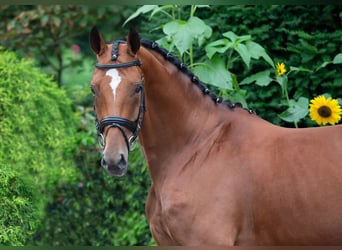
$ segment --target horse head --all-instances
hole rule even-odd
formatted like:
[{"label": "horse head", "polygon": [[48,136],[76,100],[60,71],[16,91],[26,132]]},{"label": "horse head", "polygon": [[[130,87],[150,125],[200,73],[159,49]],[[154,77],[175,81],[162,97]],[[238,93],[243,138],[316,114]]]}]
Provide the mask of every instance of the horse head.
[{"label": "horse head", "polygon": [[97,63],[91,81],[91,88],[94,98],[94,107],[96,114],[96,127],[99,135],[102,139],[103,153],[103,157],[101,163],[108,173],[115,176],[123,176],[127,171],[128,154],[130,150],[130,146],[137,137],[141,125],[144,108],[144,79],[140,67],[141,63],[137,55],[140,45],[140,39],[138,33],[131,29],[127,39],[117,40],[112,44],[106,44],[102,36],[94,26],[90,33],[90,45],[97,58]]}]

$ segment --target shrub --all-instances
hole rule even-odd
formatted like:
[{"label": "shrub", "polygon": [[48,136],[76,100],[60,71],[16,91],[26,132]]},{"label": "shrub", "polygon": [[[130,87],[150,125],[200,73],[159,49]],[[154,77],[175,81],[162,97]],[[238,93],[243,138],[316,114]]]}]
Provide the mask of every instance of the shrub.
[{"label": "shrub", "polygon": [[125,177],[119,179],[108,175],[100,165],[101,155],[94,141],[95,136],[94,117],[90,115],[92,108],[86,109],[80,107],[78,112],[82,118],[79,135],[79,147],[75,155],[75,160],[77,164],[77,168],[81,175],[75,182],[63,183],[56,185],[54,199],[47,206],[46,215],[41,226],[34,236],[32,244],[37,245],[50,245],[57,246],[80,245],[102,246],[121,245],[144,245],[151,244],[151,235],[146,220],[144,210],[147,193],[150,182],[140,149],[135,149],[129,156],[129,170]]},{"label": "shrub", "polygon": [[[216,6],[197,7],[196,16],[212,29],[212,34],[207,42],[215,42],[219,39],[226,38],[225,34],[232,32],[241,38],[247,35],[255,42],[262,46],[275,63],[283,62],[292,73],[286,85],[287,97],[297,102],[302,97],[309,99],[325,93],[333,93],[334,98],[341,97],[342,93],[340,86],[342,75],[340,68],[340,61],[331,63],[341,52],[341,44],[340,40],[342,33],[341,25],[342,9],[340,5],[311,6],[283,5]],[[271,122],[283,126],[292,126],[295,125],[284,121],[284,113],[290,104],[284,97],[284,84],[276,79],[270,83],[261,85],[255,84],[241,85],[241,92],[244,96],[249,107],[256,111],[258,115]],[[172,17],[188,20],[189,9],[194,6],[176,6],[166,5],[159,8],[147,6],[132,15],[140,14],[136,21],[140,21],[141,35],[157,39],[165,36],[165,30],[170,19],[165,13],[171,8],[177,8]],[[244,62],[241,58],[236,57],[233,64],[226,67],[236,75],[237,82],[241,83],[245,78],[267,69],[263,60],[251,60],[251,67],[245,67]],[[207,47],[203,42],[201,47],[197,43],[193,43],[195,64],[206,62],[207,57],[204,52]],[[315,125],[307,118],[300,121],[299,126],[306,127]],[[221,53],[220,57],[226,60],[230,56],[229,52]],[[221,92],[223,88],[216,88],[216,92]]]},{"label": "shrub", "polygon": [[[210,11],[204,8],[201,15],[213,28],[215,34],[230,30],[238,34],[250,34],[256,42],[261,43],[275,62],[284,62],[289,70],[290,66],[312,70],[312,72],[300,71],[294,72],[288,80],[287,88],[290,98],[297,99],[304,96],[310,99],[318,95],[331,92],[335,98],[342,96],[340,84],[342,77],[342,72],[338,64],[324,64],[330,61],[341,52],[341,46],[342,24],[341,20],[342,8],[338,5],[311,6],[291,5],[276,5],[268,6],[259,5],[255,6],[213,6]],[[278,83],[274,82],[265,88],[255,85],[243,86],[247,91],[247,99],[252,109],[256,110],[259,115],[272,122],[284,126],[291,126],[292,124],[282,121],[278,115],[286,109],[287,104]],[[300,126],[305,127],[314,125],[307,116],[307,119],[301,121]],[[254,72],[244,70],[239,75],[240,80]],[[252,66],[255,71],[263,66],[258,63]],[[322,69],[319,65],[325,65]]]},{"label": "shrub", "polygon": [[1,174],[4,178],[0,178],[0,195],[7,198],[2,200],[1,212],[5,217],[1,219],[0,244],[13,245],[23,245],[38,223],[38,219],[43,213],[44,204],[50,199],[54,185],[70,179],[75,175],[73,158],[71,154],[74,150],[76,125],[76,120],[71,108],[71,102],[66,97],[65,93],[45,74],[41,74],[31,61],[18,59],[14,53],[0,49],[0,142],[0,164]]},{"label": "shrub", "polygon": [[22,179],[18,177],[14,170],[1,166],[0,171],[0,208],[0,245],[22,245],[26,241],[26,237],[32,234],[35,228],[39,218],[39,212],[34,208],[38,198],[34,196],[34,192]]}]

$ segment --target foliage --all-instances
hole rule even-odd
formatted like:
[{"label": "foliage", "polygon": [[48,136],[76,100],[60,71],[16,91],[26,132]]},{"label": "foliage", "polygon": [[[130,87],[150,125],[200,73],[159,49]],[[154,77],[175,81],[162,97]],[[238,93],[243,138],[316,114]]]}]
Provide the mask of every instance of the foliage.
[{"label": "foliage", "polygon": [[[80,177],[73,181],[60,183],[55,186],[54,199],[47,204],[44,218],[40,227],[35,233],[30,244],[35,245],[51,245],[55,246],[78,245],[104,246],[109,245],[147,245],[154,244],[146,221],[144,210],[145,201],[150,183],[150,179],[139,146],[129,155],[129,169],[127,175],[121,179],[111,177],[104,171],[100,165],[101,154],[96,141],[96,134],[91,93],[89,89],[89,83],[94,65],[94,60],[85,58],[79,66],[65,69],[64,82],[69,83],[63,86],[73,100],[77,116],[81,118],[78,125],[77,140],[78,148],[74,155],[75,161]],[[67,59],[75,56],[84,58],[83,52],[75,53],[70,50],[64,50],[63,56]]]},{"label": "foliage", "polygon": [[[0,236],[4,241],[0,244],[12,244],[17,245],[24,244],[27,237],[38,223],[36,214],[42,214],[43,205],[50,197],[54,184],[72,179],[75,173],[73,168],[74,164],[71,154],[75,146],[75,126],[77,121],[72,111],[70,102],[63,91],[58,89],[56,84],[46,74],[41,74],[31,61],[18,59],[14,53],[0,49],[0,100],[0,165],[2,170],[1,187],[6,190],[0,190],[1,195],[6,195],[6,199],[1,201],[5,205],[1,207],[4,217],[1,227],[6,234]],[[9,237],[11,232],[15,234],[22,234]],[[9,221],[9,213],[13,216]],[[39,195],[39,199],[32,199]],[[18,232],[19,228],[23,230]]]},{"label": "foliage", "polygon": [[[93,98],[89,90],[90,83],[92,75],[94,68],[95,59],[87,57],[82,50],[76,52],[73,48],[68,48],[61,51],[64,52],[62,56],[67,64],[75,61],[79,61],[79,63],[72,66],[64,69],[62,77],[63,87],[68,95],[73,101],[73,105],[76,106],[80,105],[91,106],[92,104]],[[74,43],[74,47],[79,45],[75,44]]]},{"label": "foliage", "polygon": [[[130,167],[126,177],[119,180],[107,175],[100,166],[100,155],[96,142],[96,135],[93,112],[91,104],[92,98],[89,88],[89,81],[92,73],[94,60],[84,58],[80,66],[67,68],[63,77],[65,83],[64,88],[73,99],[75,112],[79,120],[76,138],[72,143],[79,148],[73,154],[73,159],[76,164],[78,175],[51,184],[52,199],[47,202],[36,200],[32,202],[31,207],[32,211],[38,211],[38,202],[45,206],[44,215],[39,217],[40,221],[36,221],[35,227],[31,229],[29,236],[34,233],[28,243],[32,245],[46,245],[63,246],[72,244],[77,245],[92,245],[96,246],[109,245],[148,245],[153,243],[144,213],[144,206],[150,182],[141,152],[138,147],[129,157]],[[73,50],[64,49],[63,56],[67,60],[71,60],[75,57],[84,57],[82,51],[75,54]],[[70,105],[66,96],[60,96],[58,102]],[[59,164],[53,162],[54,168],[58,168]],[[32,121],[38,121],[36,117],[31,117]],[[42,139],[32,139],[32,141],[38,142]],[[9,245],[17,245],[13,240]],[[57,93],[55,86],[51,86]],[[68,159],[64,159],[66,165]],[[64,128],[69,126],[65,123]]]},{"label": "foliage", "polygon": [[[9,6],[1,6],[0,9],[2,16],[3,22],[0,22],[0,45],[10,50],[17,50],[22,55],[33,57],[40,63],[41,67],[45,67],[45,71],[54,75],[57,82],[61,87],[62,83],[62,74],[64,69],[77,65],[81,62],[81,58],[71,61],[63,59],[63,50],[71,47],[75,39],[79,37],[84,41],[82,45],[87,44],[87,40],[86,31],[92,26],[99,22],[110,23],[114,26],[119,23],[125,14],[126,10],[119,6],[112,5],[110,6],[92,7],[84,5],[49,5],[23,6],[19,5],[17,6],[11,5]],[[109,29],[111,34],[115,33],[115,30]]]},{"label": "foliage", "polygon": [[[264,6],[259,5],[255,6],[220,6],[220,10],[214,6],[211,13],[202,13],[203,17],[209,24],[213,24],[213,30],[221,32],[227,29],[242,34],[248,33],[260,44],[261,44],[275,62],[284,62],[289,73],[279,78],[272,76],[273,81],[263,86],[252,84],[241,86],[246,90],[248,103],[260,115],[273,123],[285,126],[292,126],[288,122],[284,122],[278,114],[289,111],[289,100],[294,100],[290,103],[298,102],[301,97],[309,99],[325,93],[331,93],[335,97],[341,97],[342,93],[341,83],[342,79],[341,64],[330,62],[342,51],[341,44],[342,29],[341,14],[342,7],[338,5],[312,6]],[[259,62],[255,62],[250,70],[245,70],[238,74],[240,80],[257,72],[262,66]],[[301,120],[297,117],[291,121],[299,120],[298,126],[306,127],[315,125],[307,117]]]},{"label": "foliage", "polygon": [[37,226],[36,225],[39,220],[39,215],[35,208],[35,204],[38,200],[30,186],[21,179],[15,171],[5,166],[1,166],[0,171],[0,214],[0,245],[14,245],[19,246],[24,244],[29,236],[33,233]]},{"label": "foliage", "polygon": [[100,166],[100,155],[98,149],[94,147],[95,132],[94,127],[94,117],[90,114],[92,110],[79,107],[78,113],[82,118],[81,134],[79,134],[80,146],[75,155],[77,169],[81,172],[81,176],[76,182],[63,183],[56,186],[55,197],[47,206],[46,216],[41,227],[34,236],[32,244],[39,245],[65,246],[70,245],[90,245],[94,246],[119,245],[147,245],[152,243],[151,237],[144,214],[144,203],[150,182],[140,149],[135,149],[129,156],[130,167],[127,175],[120,179],[109,176]]},{"label": "foliage", "polygon": [[[157,20],[156,15],[160,14],[162,22],[153,21],[153,28],[145,25],[142,30],[163,31],[163,35],[167,37],[159,40],[165,47],[165,40],[170,44],[191,38],[192,34],[184,32],[175,37],[165,32],[165,28],[175,19],[183,25],[191,25],[189,17],[194,17],[194,9],[197,9],[196,16],[201,20],[204,26],[209,26],[213,34],[205,37],[207,42],[199,44],[197,49],[189,47],[187,53],[201,63],[195,63],[190,60],[190,67],[194,65],[194,72],[199,75],[202,80],[211,84],[223,96],[240,102],[253,108],[260,115],[271,122],[285,126],[292,126],[282,121],[293,122],[296,127],[308,110],[308,106],[300,113],[304,100],[332,90],[338,89],[338,83],[342,80],[341,71],[339,66],[341,54],[340,38],[342,34],[341,25],[341,6],[333,6],[277,6],[200,6],[205,8],[196,8],[196,6],[141,6],[128,20],[136,18],[140,15],[150,13],[149,19]],[[290,70],[286,76],[277,77],[273,63],[278,61],[284,62]],[[314,124],[306,118],[300,126],[311,126]],[[336,94],[341,97],[341,90],[339,90]],[[291,72],[293,79],[288,78]],[[175,16],[171,13],[181,13]],[[322,24],[322,19],[327,21]]]},{"label": "foliage", "polygon": [[[231,98],[241,102],[246,106],[245,91],[240,89],[236,74],[232,73],[234,61],[242,60],[248,69],[251,64],[251,59],[257,59],[262,58],[274,69],[274,64],[272,60],[261,45],[253,41],[250,35],[237,36],[233,31],[224,32],[220,39],[207,43],[205,41],[212,37],[212,28],[201,19],[194,14],[196,10],[202,8],[207,8],[210,6],[196,5],[191,5],[190,10],[183,6],[179,6],[169,5],[162,7],[155,5],[140,6],[140,8],[128,18],[126,22],[131,20],[141,14],[145,14],[151,11],[150,19],[158,13],[167,15],[172,20],[162,25],[162,30],[165,36],[158,40],[162,47],[165,47],[171,50],[175,47],[180,55],[194,72],[201,80],[218,88],[223,96]],[[193,45],[196,40],[198,43],[198,51],[203,51],[202,46],[204,47],[206,53],[204,62],[194,63]],[[265,81],[265,72],[269,73],[269,70],[255,74],[256,82]],[[190,11],[189,15],[187,15],[187,11]],[[179,15],[175,16],[176,11]]]}]

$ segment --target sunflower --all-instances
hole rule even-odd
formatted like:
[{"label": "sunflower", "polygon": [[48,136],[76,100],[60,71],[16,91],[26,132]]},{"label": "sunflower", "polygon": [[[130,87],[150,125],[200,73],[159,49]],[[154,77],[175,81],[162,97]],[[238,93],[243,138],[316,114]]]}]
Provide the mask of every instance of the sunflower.
[{"label": "sunflower", "polygon": [[277,76],[281,76],[286,73],[286,71],[285,64],[283,63],[277,63],[276,66],[276,70]]},{"label": "sunflower", "polygon": [[328,123],[332,125],[333,125],[339,122],[341,118],[342,110],[338,103],[338,99],[332,99],[331,97],[327,98],[324,96],[318,96],[310,101],[309,110],[310,114],[310,118],[314,121],[315,121],[320,125],[325,125]]}]

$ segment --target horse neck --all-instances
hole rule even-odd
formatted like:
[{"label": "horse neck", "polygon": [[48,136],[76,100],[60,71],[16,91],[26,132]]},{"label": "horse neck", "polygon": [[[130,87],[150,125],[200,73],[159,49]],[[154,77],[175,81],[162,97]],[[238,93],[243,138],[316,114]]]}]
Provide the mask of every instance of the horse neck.
[{"label": "horse neck", "polygon": [[196,85],[192,83],[188,76],[181,72],[172,64],[164,59],[156,52],[141,48],[139,56],[142,62],[142,68],[145,80],[145,91],[146,111],[144,115],[140,137],[140,142],[151,173],[152,178],[159,172],[167,173],[166,168],[172,166],[173,159],[186,152],[202,142],[200,141],[206,139],[206,134],[216,126],[218,122],[223,117],[217,114],[218,109],[217,105],[208,97],[204,97],[202,92]]}]

